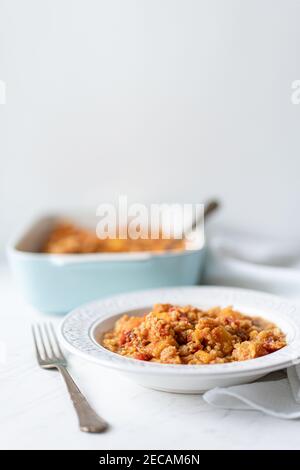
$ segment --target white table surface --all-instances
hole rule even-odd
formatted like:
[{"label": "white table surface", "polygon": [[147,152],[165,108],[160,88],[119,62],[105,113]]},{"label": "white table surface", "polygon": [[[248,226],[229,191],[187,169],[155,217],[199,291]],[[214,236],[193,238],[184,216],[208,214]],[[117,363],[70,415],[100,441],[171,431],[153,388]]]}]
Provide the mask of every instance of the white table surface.
[{"label": "white table surface", "polygon": [[[239,411],[217,410],[205,403],[200,395],[187,396],[153,391],[145,389],[125,379],[118,373],[72,359],[72,372],[79,386],[86,395],[94,407],[112,426],[106,434],[92,435],[81,433],[78,428],[76,416],[64,385],[58,373],[53,371],[44,371],[38,367],[34,355],[30,327],[32,322],[51,319],[58,326],[60,317],[41,314],[28,305],[19,293],[13,282],[6,266],[2,265],[0,269],[0,313],[1,317],[0,340],[0,449],[7,449],[269,449],[300,449],[300,422],[275,419],[254,411]],[[6,357],[2,356],[5,349]]]}]

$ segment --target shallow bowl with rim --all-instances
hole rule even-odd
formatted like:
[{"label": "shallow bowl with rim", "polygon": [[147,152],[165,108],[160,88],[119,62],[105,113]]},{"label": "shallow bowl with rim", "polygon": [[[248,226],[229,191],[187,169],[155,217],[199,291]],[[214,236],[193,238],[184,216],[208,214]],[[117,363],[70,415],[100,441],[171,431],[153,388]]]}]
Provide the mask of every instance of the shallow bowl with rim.
[{"label": "shallow bowl with rim", "polygon": [[[180,393],[200,393],[212,388],[240,384],[253,381],[273,371],[286,368],[300,361],[300,307],[285,299],[260,292],[237,288],[198,286],[191,287],[177,287],[133,292],[104,299],[76,308],[65,317],[61,324],[59,335],[61,343],[68,352],[97,365],[116,369],[141,385],[146,387],[164,391]],[[111,329],[118,318],[124,314],[133,315],[141,315],[150,310],[154,303],[169,303],[181,305],[189,304],[197,307],[206,309],[216,306],[224,307],[230,305],[243,313],[253,316],[260,316],[275,323],[287,336],[287,346],[275,352],[259,358],[222,364],[200,365],[180,365],[162,364],[137,360],[121,356],[105,349],[99,342],[104,333]]]}]

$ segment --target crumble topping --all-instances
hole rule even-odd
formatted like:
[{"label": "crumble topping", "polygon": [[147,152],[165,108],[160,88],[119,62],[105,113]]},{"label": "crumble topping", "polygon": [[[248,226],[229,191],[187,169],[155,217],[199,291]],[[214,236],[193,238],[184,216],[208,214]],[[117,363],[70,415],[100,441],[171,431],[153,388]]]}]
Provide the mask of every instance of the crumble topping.
[{"label": "crumble topping", "polygon": [[225,308],[217,307],[207,310],[203,310],[190,306],[176,306],[169,304],[155,304],[151,312],[140,317],[124,315],[115,323],[114,329],[105,334],[102,343],[105,348],[120,355],[140,360],[170,364],[207,364],[224,363],[248,360],[269,354],[280,349],[286,345],[286,339],[284,333],[274,324],[260,317],[250,317],[235,310],[230,306]]}]

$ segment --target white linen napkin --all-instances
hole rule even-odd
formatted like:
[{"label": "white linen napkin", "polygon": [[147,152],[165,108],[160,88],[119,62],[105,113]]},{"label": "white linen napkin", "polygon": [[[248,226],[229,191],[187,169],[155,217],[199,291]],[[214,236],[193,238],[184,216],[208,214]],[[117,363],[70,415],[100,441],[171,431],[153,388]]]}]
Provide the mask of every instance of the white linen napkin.
[{"label": "white linen napkin", "polygon": [[[271,240],[219,227],[215,234],[211,232],[204,282],[209,284],[220,285],[228,285],[263,290],[292,298],[300,302],[300,243]],[[300,418],[300,365],[295,365],[284,371],[274,372],[256,382],[224,388],[215,388],[205,393],[203,397],[206,402],[219,408],[242,410],[258,410],[268,415],[285,419],[293,419]]]},{"label": "white linen napkin", "polygon": [[207,392],[203,395],[203,399],[208,403],[216,407],[221,408],[239,410],[257,410],[274,417],[286,419],[293,419],[300,418],[300,381],[299,374],[300,370],[299,366],[293,366],[287,370],[287,374],[281,370],[280,375],[277,373],[273,373],[253,383],[240,385],[224,388],[215,388]]},{"label": "white linen napkin", "polygon": [[234,286],[260,290],[300,300],[300,242],[283,240],[271,239],[234,230],[225,227],[215,226],[208,234],[208,250],[204,276],[204,282],[209,284]]}]

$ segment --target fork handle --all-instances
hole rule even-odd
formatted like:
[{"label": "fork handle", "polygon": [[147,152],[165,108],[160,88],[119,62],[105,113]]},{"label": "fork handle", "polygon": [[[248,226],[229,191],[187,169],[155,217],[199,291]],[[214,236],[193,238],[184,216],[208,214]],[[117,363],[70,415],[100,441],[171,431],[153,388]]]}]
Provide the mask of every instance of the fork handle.
[{"label": "fork handle", "polygon": [[64,379],[78,417],[79,422],[80,430],[84,432],[94,433],[98,433],[102,432],[106,430],[108,426],[106,422],[100,417],[97,414],[89,404],[88,402],[77,386],[70,374],[66,368],[62,366],[58,366],[57,368],[61,373]]}]

